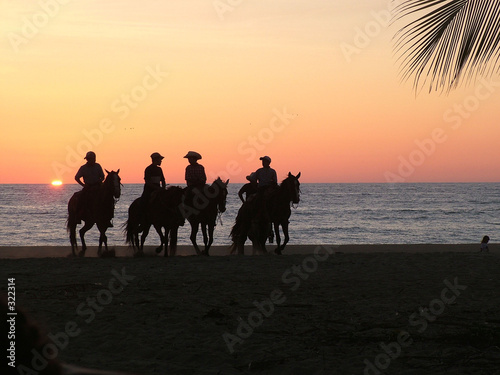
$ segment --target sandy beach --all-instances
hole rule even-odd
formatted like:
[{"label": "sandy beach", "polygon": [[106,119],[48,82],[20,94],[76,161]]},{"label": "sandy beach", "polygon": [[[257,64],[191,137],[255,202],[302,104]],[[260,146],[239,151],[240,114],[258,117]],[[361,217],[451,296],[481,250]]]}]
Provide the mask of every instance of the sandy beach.
[{"label": "sandy beach", "polygon": [[[86,367],[127,372],[131,374],[468,374],[500,374],[500,360],[500,279],[500,246],[491,244],[489,253],[479,253],[479,244],[456,245],[397,245],[289,246],[284,256],[183,256],[171,257],[155,256],[153,248],[148,248],[144,258],[133,258],[131,250],[125,247],[115,247],[117,258],[98,259],[95,246],[88,249],[86,258],[67,258],[70,247],[0,247],[2,291],[6,291],[8,278],[15,278],[16,302],[40,322],[54,338],[68,338],[60,347],[58,358],[62,361]],[[194,255],[191,246],[180,246],[179,255]],[[226,255],[228,247],[214,247],[212,255]]]}]

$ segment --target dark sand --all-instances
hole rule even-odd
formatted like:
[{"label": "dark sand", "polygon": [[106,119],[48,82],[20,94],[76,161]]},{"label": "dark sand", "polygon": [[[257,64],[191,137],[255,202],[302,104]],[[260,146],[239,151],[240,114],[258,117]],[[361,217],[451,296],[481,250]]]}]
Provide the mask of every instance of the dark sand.
[{"label": "dark sand", "polygon": [[[67,322],[74,322],[80,331],[59,354],[59,359],[81,366],[143,374],[500,374],[500,248],[490,245],[490,253],[479,253],[479,244],[459,245],[415,245],[289,246],[284,256],[185,256],[171,257],[155,256],[153,248],[148,248],[144,258],[133,258],[131,250],[124,247],[115,247],[117,258],[96,259],[96,247],[90,248],[86,258],[67,258],[70,247],[0,247],[2,290],[6,291],[8,278],[15,278],[17,305],[23,307],[54,334],[64,332]],[[192,255],[195,251],[189,246],[180,246],[179,254]],[[227,255],[228,247],[215,247],[212,254]]]}]

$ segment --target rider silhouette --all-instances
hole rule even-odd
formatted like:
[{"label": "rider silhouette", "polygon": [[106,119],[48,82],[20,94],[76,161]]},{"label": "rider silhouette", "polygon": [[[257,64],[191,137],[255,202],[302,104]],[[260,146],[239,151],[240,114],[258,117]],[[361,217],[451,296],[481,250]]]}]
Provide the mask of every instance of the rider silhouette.
[{"label": "rider silhouette", "polygon": [[[270,167],[271,159],[269,156],[259,157],[262,162],[262,167],[255,172],[255,177],[257,181],[257,192],[255,200],[255,205],[257,209],[257,216],[263,217],[265,221],[270,222],[273,209],[273,204],[271,197],[272,192],[277,185],[277,174],[275,170]],[[269,237],[269,241],[273,242],[274,233],[271,226]]]},{"label": "rider silhouette", "polygon": [[[246,178],[249,182],[243,185],[241,189],[238,191],[238,195],[243,204],[244,203],[250,199],[253,195],[257,193],[257,183],[256,174],[257,173],[253,172],[248,176],[246,176]],[[243,196],[245,193],[245,199]]]},{"label": "rider silhouette", "polygon": [[[101,184],[104,179],[104,173],[102,168],[100,164],[96,163],[96,154],[92,151],[88,151],[84,159],[87,160],[86,164],[82,165],[75,176],[75,180],[83,187],[83,190],[90,189]],[[83,177],[83,183],[81,180]]]},{"label": "rider silhouette", "polygon": [[185,196],[184,203],[188,206],[193,206],[194,196],[197,191],[201,192],[205,186],[207,178],[206,176],[204,167],[197,162],[203,157],[199,153],[192,151],[190,151],[183,157],[188,159],[189,164],[186,168],[185,173],[185,178],[187,186]]},{"label": "rider silhouette", "polygon": [[266,188],[277,186],[277,175],[275,170],[270,167],[271,159],[269,156],[264,156],[259,158],[262,162],[262,167],[258,169],[255,173],[255,177],[258,183],[258,190],[262,192],[262,191],[268,189]]},{"label": "rider silhouette", "polygon": [[[75,176],[75,180],[84,188],[80,191],[80,196],[77,203],[77,214],[80,224],[81,219],[85,217],[88,210],[94,202],[95,197],[97,192],[105,177],[101,165],[96,162],[96,154],[92,151],[88,151],[84,159],[88,160],[85,164],[81,166]],[[107,207],[111,214],[111,219],[113,216],[113,207]],[[107,226],[113,227],[111,221]]]},{"label": "rider silhouette", "polygon": [[204,168],[201,164],[197,162],[203,157],[198,153],[193,151],[189,151],[183,158],[187,158],[190,164],[186,167],[185,174],[185,179],[188,187],[203,187],[207,180]]},{"label": "rider silhouette", "polygon": [[166,188],[166,183],[164,175],[162,170],[160,166],[164,157],[160,154],[158,152],[154,152],[151,156],[152,162],[145,170],[144,174],[144,178],[145,182],[142,196],[141,197],[141,202],[144,208],[146,207],[151,197],[152,193],[160,190]]}]

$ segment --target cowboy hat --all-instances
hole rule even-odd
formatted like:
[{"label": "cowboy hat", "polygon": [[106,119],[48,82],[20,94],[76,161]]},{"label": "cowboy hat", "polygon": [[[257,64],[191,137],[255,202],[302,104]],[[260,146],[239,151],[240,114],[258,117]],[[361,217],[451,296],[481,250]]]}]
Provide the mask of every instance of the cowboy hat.
[{"label": "cowboy hat", "polygon": [[189,151],[184,157],[185,158],[189,158],[187,159],[193,158],[197,160],[202,159],[202,156],[198,153],[193,151]]},{"label": "cowboy hat", "polygon": [[151,159],[155,159],[159,158],[161,159],[165,158],[159,153],[157,152],[153,152],[155,153],[151,154]]},{"label": "cowboy hat", "polygon": [[246,179],[251,182],[256,181],[256,173],[254,172],[253,171],[250,175],[246,176]]}]

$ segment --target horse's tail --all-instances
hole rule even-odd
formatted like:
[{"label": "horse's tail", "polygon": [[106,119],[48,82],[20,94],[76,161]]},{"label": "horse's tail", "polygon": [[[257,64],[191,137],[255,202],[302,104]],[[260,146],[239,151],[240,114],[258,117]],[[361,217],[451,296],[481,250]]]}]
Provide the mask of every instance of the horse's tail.
[{"label": "horse's tail", "polygon": [[233,246],[236,242],[237,238],[238,237],[240,233],[240,229],[242,226],[242,219],[240,213],[240,211],[238,211],[237,218],[236,216],[235,222],[230,232],[230,237],[233,242]]},{"label": "horse's tail", "polygon": [[238,211],[235,221],[230,233],[230,236],[233,242],[233,243],[237,243],[239,238],[246,236],[249,226],[250,228],[252,217],[252,207],[250,202],[245,202]]},{"label": "horse's tail", "polygon": [[141,201],[139,200],[142,198],[137,198],[139,199],[134,200],[130,206],[128,212],[128,218],[126,222],[122,225],[123,232],[125,236],[125,242],[135,248],[136,243],[136,239],[140,230],[140,217],[141,213],[140,208]]},{"label": "horse's tail", "polygon": [[125,236],[125,242],[130,246],[134,247],[135,243],[134,242],[134,227],[136,227],[131,224],[131,222],[130,218],[122,225],[123,232]]},{"label": "horse's tail", "polygon": [[235,220],[235,223],[232,228],[230,233],[230,237],[232,241],[232,243],[229,248],[231,254],[235,253],[237,251],[239,243],[241,242],[240,239],[243,234],[244,233],[241,233],[242,224],[240,215],[238,214]]},{"label": "horse's tail", "polygon": [[79,193],[77,192],[78,193],[74,193],[68,202],[68,217],[66,221],[66,228],[68,233],[71,233],[72,230],[75,230],[77,223],[77,217],[78,197]]},{"label": "horse's tail", "polygon": [[73,194],[68,203],[68,217],[66,221],[66,228],[69,235],[70,242],[72,247],[73,255],[77,246],[76,237],[76,228],[78,223],[78,219],[77,215],[78,207],[79,191]]}]

